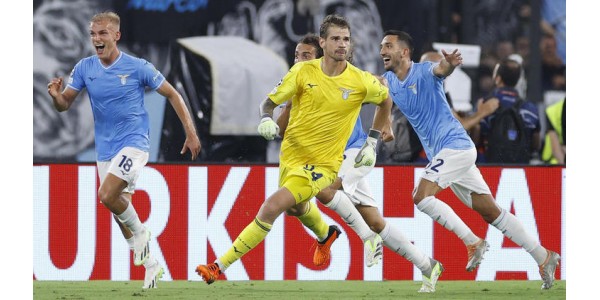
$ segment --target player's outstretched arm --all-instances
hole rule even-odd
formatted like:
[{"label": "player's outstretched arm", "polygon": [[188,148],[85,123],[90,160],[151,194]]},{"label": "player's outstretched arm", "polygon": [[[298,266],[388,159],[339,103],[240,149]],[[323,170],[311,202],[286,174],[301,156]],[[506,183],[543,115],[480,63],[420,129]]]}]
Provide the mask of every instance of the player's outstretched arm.
[{"label": "player's outstretched arm", "polygon": [[198,156],[201,150],[201,144],[199,139],[192,119],[188,109],[180,93],[176,91],[169,82],[165,80],[157,90],[158,93],[167,98],[174,109],[183,126],[186,136],[182,149],[180,153],[184,154],[189,150],[191,154],[191,159],[195,160]]},{"label": "player's outstretched arm", "polygon": [[72,104],[79,93],[78,91],[71,89],[65,88],[63,91],[63,77],[54,78],[48,83],[47,88],[48,93],[52,98],[55,109],[60,112],[68,110]]},{"label": "player's outstretched arm", "polygon": [[456,48],[453,52],[449,53],[442,49],[441,51],[444,57],[437,66],[433,69],[434,74],[439,77],[446,77],[450,75],[454,70],[458,66],[462,64],[463,60],[460,52]]},{"label": "player's outstretched arm", "polygon": [[258,126],[258,133],[262,136],[267,140],[273,140],[279,133],[279,127],[272,118],[275,107],[277,107],[277,104],[273,102],[268,96],[259,106],[259,114],[261,118],[260,124]]}]

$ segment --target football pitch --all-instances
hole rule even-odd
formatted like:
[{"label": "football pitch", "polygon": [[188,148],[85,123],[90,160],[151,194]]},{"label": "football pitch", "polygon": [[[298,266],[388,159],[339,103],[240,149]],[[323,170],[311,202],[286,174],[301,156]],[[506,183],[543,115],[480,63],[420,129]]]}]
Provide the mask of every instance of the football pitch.
[{"label": "football pitch", "polygon": [[171,281],[159,282],[159,288],[145,291],[141,289],[143,281],[37,281],[33,280],[33,299],[107,299],[111,300],[126,299],[283,299],[378,299],[484,299],[488,300],[499,299],[566,299],[566,281],[557,280],[551,290],[540,290],[541,281],[508,280],[496,281],[439,281],[434,294],[421,294],[416,291],[420,288],[420,282],[416,281],[251,281],[218,281],[209,286],[200,281]]}]

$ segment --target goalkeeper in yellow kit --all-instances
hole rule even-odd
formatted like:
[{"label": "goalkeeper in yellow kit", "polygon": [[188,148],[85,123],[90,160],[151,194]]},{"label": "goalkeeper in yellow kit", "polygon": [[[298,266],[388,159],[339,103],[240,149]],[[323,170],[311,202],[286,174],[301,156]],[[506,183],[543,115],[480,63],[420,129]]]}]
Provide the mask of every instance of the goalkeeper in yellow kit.
[{"label": "goalkeeper in yellow kit", "polygon": [[[209,285],[215,281],[229,266],[263,241],[277,218],[284,212],[297,204],[310,200],[322,189],[327,187],[335,180],[342,161],[344,148],[353,128],[363,103],[373,103],[377,105],[372,128],[369,133],[370,137],[358,154],[357,166],[375,162],[375,146],[382,128],[387,125],[392,104],[387,87],[383,86],[372,74],[361,70],[346,61],[350,45],[350,25],[343,17],[336,15],[328,15],[323,21],[320,27],[320,44],[325,54],[322,58],[295,64],[276,87],[260,105],[260,114],[262,119],[258,128],[259,133],[270,141],[278,134],[279,128],[272,118],[274,108],[288,100],[293,98],[289,122],[281,147],[279,189],[264,202],[255,218],[238,236],[230,249],[213,263],[197,266],[196,271]],[[330,228],[323,220],[318,209],[314,206],[309,213],[314,232],[326,231]]]}]

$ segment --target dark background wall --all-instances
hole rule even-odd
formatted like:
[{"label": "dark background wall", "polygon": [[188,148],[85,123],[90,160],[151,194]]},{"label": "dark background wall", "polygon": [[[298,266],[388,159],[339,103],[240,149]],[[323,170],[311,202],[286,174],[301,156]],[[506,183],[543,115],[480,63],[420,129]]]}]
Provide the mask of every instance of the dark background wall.
[{"label": "dark background wall", "polygon": [[[472,89],[473,101],[489,92],[491,71],[496,62],[511,53],[518,53],[523,57],[528,79],[528,98],[542,104],[544,92],[550,90],[565,91],[566,85],[559,76],[565,77],[565,58],[559,51],[566,38],[560,29],[564,24],[564,1],[520,0],[493,1],[457,0],[388,1],[378,0],[252,0],[248,1],[212,0],[169,1],[165,0],[115,0],[111,1],[71,0],[33,0],[33,79],[33,162],[56,161],[94,161],[93,154],[93,120],[87,97],[83,92],[70,111],[58,114],[53,108],[45,87],[49,79],[55,76],[67,76],[79,59],[94,54],[88,35],[88,23],[91,15],[104,10],[115,10],[121,17],[121,50],[149,59],[170,80],[181,80],[182,72],[192,70],[196,97],[186,98],[194,116],[203,143],[203,154],[197,162],[264,162],[267,143],[257,136],[211,136],[208,128],[210,121],[210,67],[204,60],[192,58],[176,45],[176,38],[195,36],[241,36],[269,48],[282,57],[291,65],[296,41],[306,32],[318,32],[318,27],[325,14],[336,13],[346,16],[351,22],[356,54],[354,64],[373,73],[383,73],[378,51],[383,31],[387,29],[398,29],[408,31],[415,39],[415,62],[423,52],[432,49],[432,42],[456,43],[480,45],[482,49],[481,64],[476,68],[464,69],[473,81]],[[155,161],[177,161],[183,159],[178,154],[182,137],[179,122],[167,103],[157,109],[160,118],[153,118],[158,122]],[[183,56],[193,61],[193,66],[180,64]],[[548,10],[549,4],[558,5],[558,10]],[[179,88],[181,92],[192,87],[183,84]],[[543,20],[546,27],[537,25]]]}]

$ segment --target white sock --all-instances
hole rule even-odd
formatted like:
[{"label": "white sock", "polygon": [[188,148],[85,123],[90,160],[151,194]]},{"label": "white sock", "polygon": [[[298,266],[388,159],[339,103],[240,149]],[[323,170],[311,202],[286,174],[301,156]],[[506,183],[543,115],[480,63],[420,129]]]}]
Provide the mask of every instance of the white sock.
[{"label": "white sock", "polygon": [[434,220],[447,229],[453,232],[467,245],[474,244],[480,240],[460,218],[446,203],[432,196],[428,196],[417,204],[417,208],[424,213],[430,216]]},{"label": "white sock", "polygon": [[503,209],[502,210],[498,218],[491,223],[491,224],[503,233],[509,239],[525,249],[529,253],[530,253],[537,263],[540,265],[544,262],[547,256],[547,250],[539,244],[539,242],[526,232],[520,221],[511,213]]},{"label": "white sock", "polygon": [[[145,263],[143,264],[146,269],[152,267],[157,263],[158,263],[157,259],[152,256],[152,253],[150,253]],[[134,249],[134,237],[130,237],[132,238],[126,239],[126,240],[128,244],[131,251],[135,250]]]},{"label": "white sock", "polygon": [[228,267],[225,267],[223,263],[218,259],[217,259],[214,261],[215,265],[216,263],[223,274],[227,268]]},{"label": "white sock", "polygon": [[408,240],[400,230],[386,222],[385,227],[379,234],[383,241],[383,244],[391,250],[399,254],[412,263],[423,272],[428,271],[431,267],[429,258],[418,248]]},{"label": "white sock", "polygon": [[370,228],[364,220],[346,193],[342,191],[336,191],[335,195],[331,201],[325,205],[336,212],[357,234],[360,238],[364,241],[373,236],[374,232]]},{"label": "white sock", "polygon": [[117,216],[120,221],[135,235],[140,233],[144,228],[131,202],[129,202],[127,207],[125,211],[121,214]]},{"label": "white sock", "polygon": [[134,246],[134,237],[132,236],[131,238],[127,239],[126,240],[127,244],[128,243],[130,250],[132,250],[133,252]]},{"label": "white sock", "polygon": [[158,261],[154,256],[153,258],[152,253],[150,253],[145,263],[143,264],[146,269],[150,268],[154,266],[158,263]]}]

